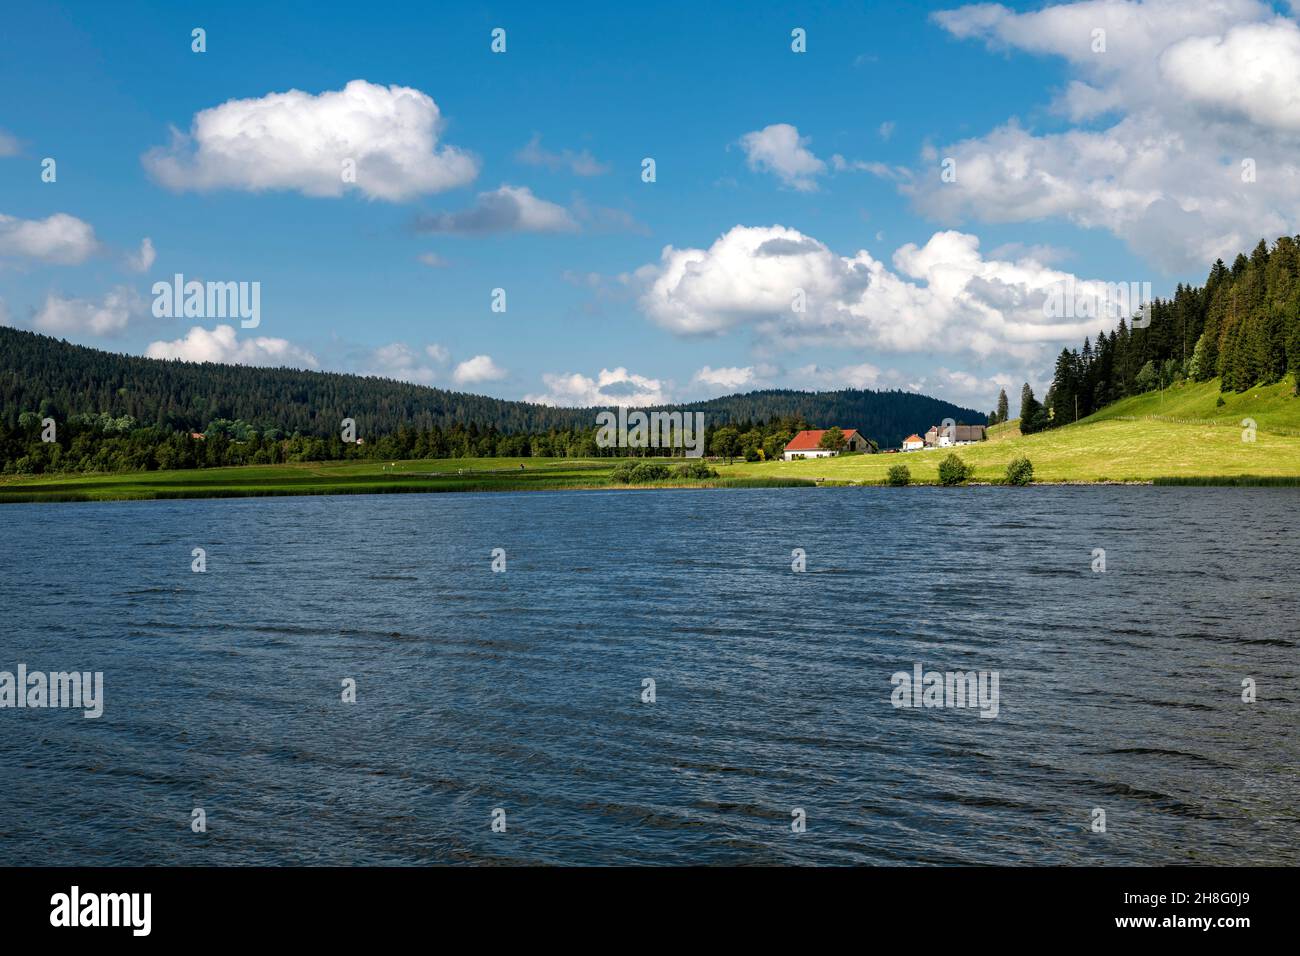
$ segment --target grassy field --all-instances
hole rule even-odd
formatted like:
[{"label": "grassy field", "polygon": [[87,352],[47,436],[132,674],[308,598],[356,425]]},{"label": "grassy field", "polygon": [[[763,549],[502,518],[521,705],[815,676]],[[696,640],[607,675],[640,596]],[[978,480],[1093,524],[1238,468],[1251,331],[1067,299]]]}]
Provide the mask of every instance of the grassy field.
[{"label": "grassy field", "polygon": [[1124,399],[1109,406],[1083,421],[1092,422],[1141,419],[1177,424],[1215,424],[1241,431],[1243,420],[1252,419],[1260,431],[1300,438],[1300,399],[1294,395],[1294,379],[1289,375],[1284,381],[1268,386],[1262,386],[1240,393],[1223,393],[1223,406],[1216,404],[1220,396],[1217,381],[1202,383],[1187,383],[1167,389]]},{"label": "grassy field", "polygon": [[[519,459],[514,458],[416,460],[392,462],[325,462],[190,470],[0,478],[0,503],[301,495],[584,489],[610,487],[610,473],[619,460]],[[797,477],[731,475],[717,479],[668,481],[640,487],[732,487],[811,484]]]},{"label": "grassy field", "polygon": [[[1126,399],[1074,424],[1023,437],[1015,421],[990,429],[989,441],[953,450],[974,468],[973,481],[1000,481],[1008,461],[1023,454],[1033,463],[1036,482],[1149,481],[1168,479],[1231,483],[1247,477],[1300,479],[1300,399],[1293,396],[1294,381],[1287,381],[1236,395],[1225,395],[1225,406],[1218,407],[1218,382],[1185,385]],[[882,482],[892,464],[907,464],[914,481],[936,482],[938,462],[949,452],[945,449],[908,453],[745,465],[727,473],[819,477],[829,481]],[[1254,442],[1244,441],[1242,420],[1251,417],[1257,425]]]},{"label": "grassy field", "polygon": [[[1030,458],[1038,482],[1086,482],[1109,481],[1214,484],[1259,483],[1300,483],[1300,403],[1289,380],[1218,400],[1217,383],[1188,384],[1123,400],[1080,422],[1024,437],[1014,421],[990,429],[989,441],[954,449],[973,469],[973,482],[1000,482],[1008,461],[1022,455]],[[0,478],[0,503],[315,494],[544,490],[608,488],[615,459],[440,459],[427,461],[311,463],[162,472]],[[852,455],[820,460],[713,463],[721,477],[702,481],[678,480],[637,487],[756,487],[883,483],[891,465],[907,464],[914,483],[936,483],[938,465],[947,449],[902,454]],[[1255,422],[1255,441],[1243,441],[1244,419]]]}]

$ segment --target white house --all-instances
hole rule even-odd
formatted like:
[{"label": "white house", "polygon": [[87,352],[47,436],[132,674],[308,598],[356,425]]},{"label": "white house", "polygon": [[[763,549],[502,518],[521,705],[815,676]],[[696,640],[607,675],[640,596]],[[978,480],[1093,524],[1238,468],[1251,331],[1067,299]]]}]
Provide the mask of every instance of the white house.
[{"label": "white house", "polygon": [[985,425],[956,425],[940,426],[936,425],[931,427],[927,432],[923,440],[926,447],[949,447],[955,445],[966,445],[985,440],[987,438]]},{"label": "white house", "polygon": [[[788,461],[800,458],[832,457],[840,453],[833,450],[820,448],[820,440],[827,430],[804,430],[795,435],[784,448],[784,459]],[[845,440],[843,451],[857,451],[870,453],[872,449],[868,440],[855,429],[845,429],[843,433]]]},{"label": "white house", "polygon": [[925,445],[924,439],[914,433],[905,439],[902,445],[902,451],[914,451],[923,449]]}]

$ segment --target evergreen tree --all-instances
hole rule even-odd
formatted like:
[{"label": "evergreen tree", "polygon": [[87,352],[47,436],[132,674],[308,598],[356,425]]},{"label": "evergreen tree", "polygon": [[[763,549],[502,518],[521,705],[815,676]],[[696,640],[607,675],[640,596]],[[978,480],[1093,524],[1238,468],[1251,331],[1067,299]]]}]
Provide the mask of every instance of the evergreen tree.
[{"label": "evergreen tree", "polygon": [[1025,382],[1021,394],[1020,417],[1020,430],[1022,434],[1030,434],[1043,428],[1047,425],[1045,408],[1035,399],[1031,386]]}]

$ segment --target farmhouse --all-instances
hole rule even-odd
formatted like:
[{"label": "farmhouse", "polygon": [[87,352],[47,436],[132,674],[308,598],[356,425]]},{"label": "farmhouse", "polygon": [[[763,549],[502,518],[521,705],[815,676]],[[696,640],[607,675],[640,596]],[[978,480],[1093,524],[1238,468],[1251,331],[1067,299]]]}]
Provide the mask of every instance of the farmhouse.
[{"label": "farmhouse", "polygon": [[952,425],[940,426],[936,425],[931,427],[926,433],[924,439],[924,446],[928,448],[972,444],[986,439],[986,428],[982,425]]},{"label": "farmhouse", "polygon": [[911,451],[920,450],[925,447],[925,441],[919,435],[913,434],[905,439],[902,445],[902,451]]},{"label": "farmhouse", "polygon": [[[820,448],[820,441],[827,430],[804,430],[795,435],[784,448],[784,457],[787,461],[799,458],[831,457],[840,453],[836,451]],[[845,444],[843,451],[851,451],[869,452],[873,450],[868,439],[863,436],[855,429],[843,429]]]}]

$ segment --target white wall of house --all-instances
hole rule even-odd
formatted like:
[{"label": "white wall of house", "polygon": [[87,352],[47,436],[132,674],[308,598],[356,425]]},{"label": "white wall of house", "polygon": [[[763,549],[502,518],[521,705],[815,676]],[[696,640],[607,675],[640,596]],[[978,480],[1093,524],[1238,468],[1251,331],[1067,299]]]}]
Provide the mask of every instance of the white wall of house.
[{"label": "white wall of house", "polygon": [[805,451],[785,451],[784,458],[788,461],[797,458],[808,458],[831,457],[839,454],[835,451],[824,449],[814,449]]}]

